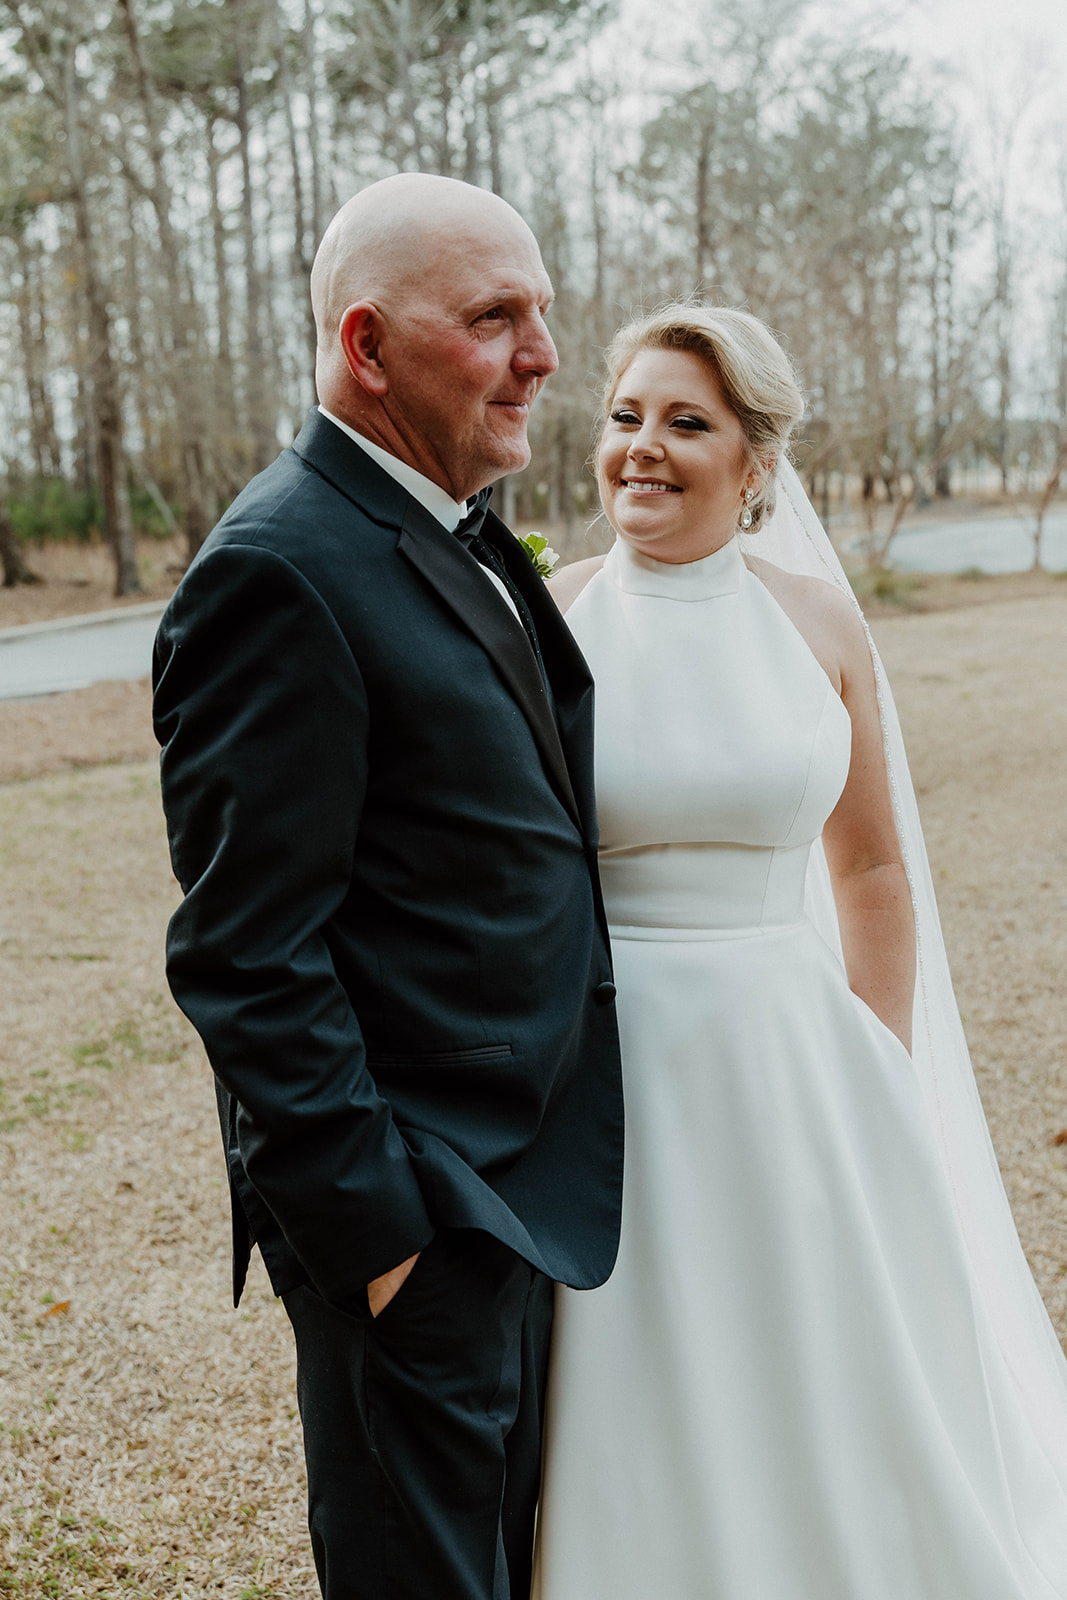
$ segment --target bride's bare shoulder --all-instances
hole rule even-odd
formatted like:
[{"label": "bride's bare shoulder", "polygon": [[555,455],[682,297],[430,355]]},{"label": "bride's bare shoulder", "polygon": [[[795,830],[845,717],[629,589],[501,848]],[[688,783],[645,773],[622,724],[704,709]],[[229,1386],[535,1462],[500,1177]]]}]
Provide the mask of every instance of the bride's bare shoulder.
[{"label": "bride's bare shoulder", "polygon": [[605,556],[598,556],[581,560],[571,564],[555,573],[545,584],[561,612],[565,613],[595,574],[603,565]]},{"label": "bride's bare shoulder", "polygon": [[821,578],[789,572],[760,557],[745,556],[746,565],[761,581],[804,638],[839,690],[843,679],[858,662],[869,662],[869,651],[862,622],[854,605],[834,584]]},{"label": "bride's bare shoulder", "polygon": [[745,555],[746,565],[762,582],[795,622],[801,616],[836,633],[843,632],[847,635],[863,631],[855,607],[841,590],[830,581],[817,577],[789,572],[760,557]]}]

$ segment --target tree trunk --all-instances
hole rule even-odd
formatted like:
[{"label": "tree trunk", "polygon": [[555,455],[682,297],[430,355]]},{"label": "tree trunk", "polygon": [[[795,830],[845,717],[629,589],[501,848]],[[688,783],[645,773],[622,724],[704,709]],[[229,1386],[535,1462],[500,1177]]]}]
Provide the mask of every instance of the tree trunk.
[{"label": "tree trunk", "polygon": [[77,234],[83,266],[92,377],[92,409],[96,435],[96,452],[105,526],[115,565],[115,595],[120,596],[143,591],[137,567],[124,445],[118,379],[111,348],[111,332],[107,296],[99,276],[89,216],[86,178],[82,158],[79,95],[73,41],[68,42],[64,63],[64,112],[67,163],[70,176]]},{"label": "tree trunk", "polygon": [[450,133],[451,110],[453,95],[453,58],[451,52],[441,50],[438,60],[438,83],[439,113],[437,121],[437,136],[434,142],[436,170],[442,176],[453,176],[453,160]]},{"label": "tree trunk", "polygon": [[568,541],[573,529],[575,516],[573,463],[573,445],[574,431],[571,425],[571,419],[562,408],[556,421],[555,436],[555,467],[558,485],[557,515],[564,536]]},{"label": "tree trunk", "polygon": [[303,175],[292,103],[293,94],[288,63],[288,44],[280,11],[275,16],[275,46],[292,181],[293,229],[293,245],[291,259],[291,274],[295,303],[302,313],[305,343],[309,356],[306,378],[311,389],[316,359],[316,333],[308,288],[313,252],[309,250]]},{"label": "tree trunk", "polygon": [[930,281],[931,311],[931,359],[930,396],[933,421],[930,442],[930,454],[934,464],[932,489],[936,499],[951,498],[951,484],[948,459],[941,448],[952,423],[949,392],[949,375],[952,365],[953,241],[950,205],[946,203],[934,208],[931,219],[932,245],[932,261]]},{"label": "tree trunk", "polygon": [[516,511],[516,489],[514,476],[508,475],[495,485],[495,498],[498,502],[494,509],[508,528],[513,530]]},{"label": "tree trunk", "polygon": [[499,124],[499,104],[497,96],[490,83],[486,88],[485,109],[490,168],[490,185],[493,192],[503,197],[504,184],[501,149],[502,143]]},{"label": "tree trunk", "polygon": [[594,275],[593,286],[594,316],[593,325],[601,344],[606,343],[605,330],[607,309],[606,284],[607,237],[600,177],[599,141],[593,141],[589,171],[589,210],[594,246]]},{"label": "tree trunk", "polygon": [[714,130],[709,120],[702,116],[700,124],[695,179],[694,207],[695,227],[695,286],[701,290],[707,281],[708,261],[711,249],[710,223],[709,181]]},{"label": "tree trunk", "polygon": [[233,314],[226,249],[225,221],[220,196],[220,159],[215,137],[218,118],[210,111],[207,118],[207,154],[217,313],[217,354],[213,364],[214,396],[218,442],[229,442],[230,448],[217,453],[217,458],[222,463],[228,489],[233,490],[245,476],[245,461],[240,463],[241,470],[236,470],[234,440],[243,430],[240,398],[237,388],[233,352]]},{"label": "tree trunk", "polygon": [[232,21],[236,69],[237,113],[236,118],[242,174],[241,220],[245,260],[246,297],[246,392],[252,436],[252,454],[254,470],[260,472],[275,458],[278,448],[270,397],[270,380],[263,326],[265,313],[262,278],[257,260],[251,163],[247,68],[243,21],[243,0],[226,0]]},{"label": "tree trunk", "polygon": [[305,0],[303,33],[305,86],[309,109],[307,138],[310,161],[311,191],[311,224],[313,243],[316,248],[330,219],[332,193],[327,195],[323,172],[323,164],[319,126],[319,73],[315,31],[315,17],[312,0]]},{"label": "tree trunk", "polygon": [[[127,232],[124,252],[123,293],[122,301],[126,316],[128,345],[132,368],[128,391],[141,439],[141,455],[152,462],[159,457],[161,438],[168,430],[167,408],[158,391],[158,378],[149,359],[142,313],[142,287],[153,282],[155,263],[146,264],[142,254],[142,239],[144,220],[138,216],[136,195],[131,184],[125,184]],[[156,317],[154,307],[159,299],[155,295],[149,317],[154,328]]]},{"label": "tree trunk", "polygon": [[470,97],[464,128],[464,160],[463,181],[472,184],[479,184],[481,176],[480,129],[479,70],[485,63],[485,46],[483,33],[484,9],[484,0],[472,0],[468,25],[468,35],[472,41],[477,41],[477,53],[474,72],[469,75]]},{"label": "tree trunk", "polygon": [[12,588],[18,585],[40,583],[44,581],[40,576],[32,572],[26,564],[14,534],[5,500],[0,496],[0,561],[3,571],[3,588]]},{"label": "tree trunk", "polygon": [[171,325],[169,342],[174,356],[174,394],[179,430],[178,457],[187,557],[192,560],[209,531],[203,470],[203,441],[197,351],[199,340],[189,296],[182,279],[178,239],[172,222],[173,199],[164,164],[159,114],[154,88],[147,71],[130,0],[119,0],[145,121],[152,171],[151,197],[159,235]]},{"label": "tree trunk", "polygon": [[388,0],[393,30],[393,43],[404,121],[409,131],[410,153],[410,170],[420,171],[424,164],[422,131],[412,70],[413,66],[411,48],[414,37],[415,23],[412,14],[411,0]]},{"label": "tree trunk", "polygon": [[1041,556],[1044,519],[1050,504],[1058,491],[1067,462],[1067,434],[1058,441],[1057,452],[1049,475],[1044,486],[1036,509],[1033,554],[1033,558],[1031,570],[1035,572],[1041,570],[1042,566]]},{"label": "tree trunk", "polygon": [[23,230],[14,235],[23,283],[16,297],[23,368],[29,405],[31,450],[37,475],[42,478],[60,475],[61,456],[51,399],[42,370],[45,317],[41,300],[35,249],[29,243]]}]

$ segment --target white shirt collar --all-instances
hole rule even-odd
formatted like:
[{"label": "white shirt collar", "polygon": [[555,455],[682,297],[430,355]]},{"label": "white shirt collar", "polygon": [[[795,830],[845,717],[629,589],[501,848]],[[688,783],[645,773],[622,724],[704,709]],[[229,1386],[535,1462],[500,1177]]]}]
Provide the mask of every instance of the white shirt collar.
[{"label": "white shirt collar", "polygon": [[440,487],[421,473],[351,427],[320,404],[317,408],[321,414],[337,426],[399,483],[437,520],[449,531],[453,532],[467,512],[467,503],[457,503]]}]

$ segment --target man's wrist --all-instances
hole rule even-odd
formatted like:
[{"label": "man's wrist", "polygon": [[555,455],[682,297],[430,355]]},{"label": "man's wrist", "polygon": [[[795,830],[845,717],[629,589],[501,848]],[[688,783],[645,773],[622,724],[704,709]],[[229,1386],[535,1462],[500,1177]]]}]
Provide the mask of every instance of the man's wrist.
[{"label": "man's wrist", "polygon": [[342,1295],[331,1297],[331,1303],[346,1314],[361,1320],[368,1320],[371,1315],[370,1311],[367,1285],[362,1285],[357,1288],[349,1291]]}]

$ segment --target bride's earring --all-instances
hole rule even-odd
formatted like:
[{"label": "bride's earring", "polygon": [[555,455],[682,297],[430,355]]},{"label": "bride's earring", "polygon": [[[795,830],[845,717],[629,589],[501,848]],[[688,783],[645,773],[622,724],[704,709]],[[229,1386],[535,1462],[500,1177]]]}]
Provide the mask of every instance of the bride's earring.
[{"label": "bride's earring", "polygon": [[739,522],[741,529],[746,531],[751,528],[754,519],[750,504],[754,497],[755,491],[750,485],[746,490],[744,495],[745,503],[740,516]]}]

